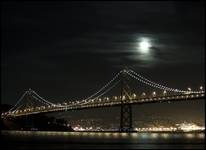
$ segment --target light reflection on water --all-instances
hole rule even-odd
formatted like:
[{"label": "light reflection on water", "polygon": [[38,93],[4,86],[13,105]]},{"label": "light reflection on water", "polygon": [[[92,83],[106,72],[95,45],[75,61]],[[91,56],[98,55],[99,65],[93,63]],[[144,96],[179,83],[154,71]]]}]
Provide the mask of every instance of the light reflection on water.
[{"label": "light reflection on water", "polygon": [[198,133],[198,138],[204,139],[205,138],[205,134],[204,133],[200,133],[199,135]]},{"label": "light reflection on water", "polygon": [[163,138],[168,138],[169,136],[169,134],[168,133],[164,133],[162,134],[161,134]]},{"label": "light reflection on water", "polygon": [[158,138],[158,134],[156,133],[152,133],[151,136],[153,138]]},{"label": "light reflection on water", "polygon": [[116,137],[117,138],[140,138],[147,139],[164,138],[164,139],[171,138],[185,138],[189,139],[194,138],[203,139],[205,138],[205,134],[203,133],[126,133],[108,132],[65,132],[47,131],[2,131],[3,134],[17,135],[22,136],[60,136],[79,137],[97,137],[101,138],[105,137],[106,138],[112,138]]},{"label": "light reflection on water", "polygon": [[[61,132],[47,131],[49,132],[41,131],[2,131],[2,135],[4,136],[4,143],[8,149],[16,149],[16,147],[27,149],[31,149],[37,145],[44,149],[81,149],[87,147],[87,149],[94,149],[98,148],[111,149],[128,149],[133,148],[131,149],[143,148],[156,149],[163,148],[167,149],[168,148],[178,148],[182,149],[187,148],[200,148],[204,147],[204,142],[205,134],[203,133],[143,133],[128,133],[106,132]],[[165,144],[159,144],[163,142]]]}]

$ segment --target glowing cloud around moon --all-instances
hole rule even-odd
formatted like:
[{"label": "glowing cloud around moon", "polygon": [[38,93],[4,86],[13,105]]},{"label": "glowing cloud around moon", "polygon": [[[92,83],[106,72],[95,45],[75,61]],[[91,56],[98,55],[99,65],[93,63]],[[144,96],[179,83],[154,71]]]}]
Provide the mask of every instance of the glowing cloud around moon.
[{"label": "glowing cloud around moon", "polygon": [[144,38],[140,40],[138,44],[138,49],[140,53],[144,54],[148,54],[150,50],[151,44],[149,39]]}]

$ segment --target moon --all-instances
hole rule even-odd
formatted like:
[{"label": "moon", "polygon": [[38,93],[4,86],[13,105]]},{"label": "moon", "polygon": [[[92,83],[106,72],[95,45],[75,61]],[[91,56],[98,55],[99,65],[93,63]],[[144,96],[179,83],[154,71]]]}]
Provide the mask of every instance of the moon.
[{"label": "moon", "polygon": [[139,44],[138,47],[139,52],[143,54],[148,54],[150,51],[151,43],[149,39],[144,38],[140,40],[138,44]]}]

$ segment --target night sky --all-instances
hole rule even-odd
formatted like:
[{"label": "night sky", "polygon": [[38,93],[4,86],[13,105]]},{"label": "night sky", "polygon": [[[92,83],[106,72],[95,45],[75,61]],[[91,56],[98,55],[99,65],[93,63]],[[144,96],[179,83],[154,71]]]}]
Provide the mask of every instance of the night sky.
[{"label": "night sky", "polygon": [[[117,73],[126,66],[134,70],[138,73],[158,83],[171,87],[186,90],[188,86],[195,90],[205,83],[205,49],[205,33],[205,9],[203,3],[197,2],[49,2],[2,2],[1,25],[2,36],[1,59],[1,99],[2,103],[14,104],[25,90],[31,88],[44,98],[54,102],[62,102],[65,100],[70,100],[81,99],[89,96],[95,92],[111,79]],[[204,119],[204,101],[197,102],[187,102],[177,103],[165,106],[154,104],[143,106],[138,110],[138,106],[134,107],[134,111],[140,114],[145,113],[149,114],[159,110],[157,113],[171,115],[176,109],[176,113],[186,113],[195,119]],[[149,52],[143,53],[140,51],[138,45],[142,39],[147,39],[150,43],[150,47]],[[103,110],[97,110],[101,116]]]}]

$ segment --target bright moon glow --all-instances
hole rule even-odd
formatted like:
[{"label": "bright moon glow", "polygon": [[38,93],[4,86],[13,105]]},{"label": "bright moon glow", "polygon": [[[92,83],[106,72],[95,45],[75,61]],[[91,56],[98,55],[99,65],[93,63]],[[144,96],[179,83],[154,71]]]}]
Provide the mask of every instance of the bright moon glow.
[{"label": "bright moon glow", "polygon": [[139,51],[144,54],[150,53],[149,52],[151,45],[148,39],[142,39],[139,44]]}]

